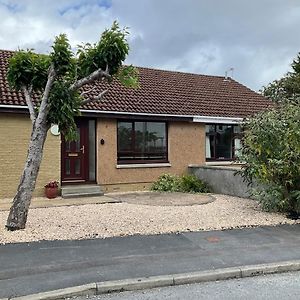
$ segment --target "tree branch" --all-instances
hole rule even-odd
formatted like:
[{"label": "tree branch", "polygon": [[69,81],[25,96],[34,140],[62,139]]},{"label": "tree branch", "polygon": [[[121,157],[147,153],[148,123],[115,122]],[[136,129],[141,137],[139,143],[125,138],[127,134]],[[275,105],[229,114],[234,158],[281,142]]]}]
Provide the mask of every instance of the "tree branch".
[{"label": "tree branch", "polygon": [[30,120],[31,118],[32,123],[34,123],[36,119],[36,114],[33,103],[31,96],[32,89],[30,87],[29,91],[26,86],[22,86],[21,88],[23,92],[25,97],[26,103],[28,107],[30,115]]},{"label": "tree branch", "polygon": [[49,94],[55,78],[56,73],[53,64],[51,64],[51,65],[48,72],[48,79],[45,88],[42,98],[38,116],[37,119],[41,122],[47,116],[49,108],[47,107],[48,103]]},{"label": "tree branch", "polygon": [[89,93],[93,91],[96,87],[94,85],[92,88],[88,90],[81,93],[80,96],[83,97],[84,95]]},{"label": "tree branch", "polygon": [[109,71],[103,71],[102,69],[98,69],[89,75],[79,80],[78,80],[70,86],[70,90],[73,91],[78,89],[87,84],[93,83],[95,81],[101,78],[105,78],[110,79],[111,77],[111,75],[107,72]]},{"label": "tree branch", "polygon": [[99,95],[92,98],[88,99],[82,101],[82,105],[88,104],[88,103],[97,101],[102,100],[104,96],[108,91],[109,90],[104,90],[104,91],[99,94]]}]

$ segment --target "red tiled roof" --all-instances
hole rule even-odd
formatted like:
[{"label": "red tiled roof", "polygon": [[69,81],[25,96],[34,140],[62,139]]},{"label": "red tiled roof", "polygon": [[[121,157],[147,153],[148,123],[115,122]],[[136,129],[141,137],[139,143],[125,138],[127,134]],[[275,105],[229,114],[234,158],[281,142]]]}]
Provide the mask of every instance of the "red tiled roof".
[{"label": "red tiled roof", "polygon": [[[167,115],[227,117],[245,117],[253,114],[272,106],[272,102],[241,84],[232,79],[227,80],[223,77],[217,76],[212,76],[161,70],[146,68],[138,68],[139,72],[140,89],[135,89],[125,88],[117,80],[109,85],[100,81],[95,83],[96,88],[85,97],[96,95],[104,89],[108,87],[109,91],[102,102],[96,102],[90,103],[83,108],[89,110],[95,110],[111,112],[145,113]],[[11,90],[6,79],[6,75],[9,57],[13,56],[13,52],[0,50],[0,104],[25,106],[26,104],[22,93]],[[90,88],[86,86],[86,91]]]}]

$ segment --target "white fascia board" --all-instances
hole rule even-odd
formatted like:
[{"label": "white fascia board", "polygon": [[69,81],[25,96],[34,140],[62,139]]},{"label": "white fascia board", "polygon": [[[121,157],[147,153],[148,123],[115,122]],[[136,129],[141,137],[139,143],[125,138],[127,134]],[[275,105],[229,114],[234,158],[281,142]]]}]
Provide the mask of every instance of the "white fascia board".
[{"label": "white fascia board", "polygon": [[230,117],[219,117],[201,116],[194,116],[193,118],[193,122],[197,122],[211,124],[238,124],[242,123],[243,119],[244,118]]},{"label": "white fascia board", "polygon": [[0,108],[6,108],[21,109],[28,109],[28,106],[14,105],[8,105],[0,104]]},{"label": "white fascia board", "polygon": [[[89,110],[84,109],[80,109],[80,112],[85,113],[107,114],[126,115],[130,116],[131,115],[137,116],[170,117],[189,118],[193,118],[193,122],[207,123],[230,124],[237,124],[242,123],[243,119],[244,118],[226,117],[216,117],[206,116],[184,115],[169,114],[137,113],[125,112],[111,111]],[[28,108],[28,106],[8,105],[2,105],[1,103],[0,108],[26,109]]]},{"label": "white fascia board", "polygon": [[215,117],[205,116],[185,115],[165,114],[142,113],[119,112],[115,111],[110,111],[90,110],[86,110],[82,109],[80,111],[85,113],[89,113],[110,114],[126,115],[145,116],[166,117],[172,117],[189,118],[193,118],[193,122],[210,123],[219,123],[234,124],[238,124],[242,122],[244,118],[228,117]]}]

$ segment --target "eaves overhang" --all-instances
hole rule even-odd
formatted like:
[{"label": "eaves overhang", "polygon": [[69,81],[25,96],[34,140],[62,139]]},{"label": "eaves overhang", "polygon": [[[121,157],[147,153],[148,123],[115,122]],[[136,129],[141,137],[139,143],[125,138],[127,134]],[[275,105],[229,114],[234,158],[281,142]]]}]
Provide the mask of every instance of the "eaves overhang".
[{"label": "eaves overhang", "polygon": [[[85,116],[101,116],[121,118],[130,118],[132,117],[136,119],[139,118],[145,118],[149,119],[152,118],[157,119],[161,118],[166,119],[172,119],[183,120],[198,123],[204,123],[211,124],[215,123],[220,124],[238,124],[242,122],[244,118],[236,117],[225,117],[205,116],[191,115],[169,114],[143,113],[112,111],[91,110],[85,109],[80,109],[80,112]],[[29,108],[26,106],[10,105],[6,105],[0,104],[0,110],[4,112],[25,112]]]}]

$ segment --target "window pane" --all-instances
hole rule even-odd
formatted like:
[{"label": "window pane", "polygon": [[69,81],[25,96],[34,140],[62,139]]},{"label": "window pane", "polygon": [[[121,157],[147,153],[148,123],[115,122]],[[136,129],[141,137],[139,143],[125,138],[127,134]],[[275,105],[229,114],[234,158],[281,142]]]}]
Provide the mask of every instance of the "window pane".
[{"label": "window pane", "polygon": [[160,159],[165,156],[166,148],[166,124],[157,122],[135,122],[135,151],[137,156],[142,159],[152,158],[153,159]]},{"label": "window pane", "polygon": [[147,152],[147,141],[148,137],[147,128],[147,123],[145,122],[135,122],[135,144],[134,151],[138,153],[139,153],[140,156],[144,157],[145,152]]},{"label": "window pane", "polygon": [[241,133],[242,132],[241,127],[240,125],[236,125],[232,128],[234,129],[234,133]]},{"label": "window pane", "polygon": [[80,175],[80,171],[81,173],[80,168],[80,159],[76,159],[75,162],[75,173],[76,175]]},{"label": "window pane", "polygon": [[213,135],[207,135],[206,138],[206,158],[214,158],[215,156],[215,136]]},{"label": "window pane", "polygon": [[77,133],[77,140],[75,142],[75,151],[78,152],[79,152],[81,147],[80,144],[81,146],[80,135],[80,129],[78,128],[76,129]]},{"label": "window pane", "polygon": [[71,147],[71,142],[69,141],[65,141],[65,150],[66,152],[70,152],[71,150],[70,151]]},{"label": "window pane", "polygon": [[70,159],[65,159],[65,173],[66,175],[70,175]]},{"label": "window pane", "polygon": [[118,122],[118,160],[136,161],[143,160],[167,160],[167,148],[166,123],[162,122],[146,122],[139,121],[135,122]]},{"label": "window pane", "polygon": [[237,157],[238,157],[239,154],[241,149],[241,139],[239,138],[235,138],[234,141],[234,156]]},{"label": "window pane", "polygon": [[231,125],[217,125],[216,128],[216,134],[217,132],[216,139],[216,158],[219,159],[231,159],[232,157],[232,136],[233,126]]},{"label": "window pane", "polygon": [[118,151],[122,151],[120,152],[127,151],[132,151],[132,123],[130,122],[118,122]]},{"label": "window pane", "polygon": [[206,128],[206,133],[215,133],[215,125],[207,125],[205,126]]},{"label": "window pane", "polygon": [[95,140],[96,140],[95,135],[95,120],[89,120],[89,162],[89,180],[91,181],[95,181],[96,179],[96,158],[95,147],[96,149]]}]

